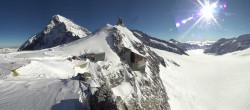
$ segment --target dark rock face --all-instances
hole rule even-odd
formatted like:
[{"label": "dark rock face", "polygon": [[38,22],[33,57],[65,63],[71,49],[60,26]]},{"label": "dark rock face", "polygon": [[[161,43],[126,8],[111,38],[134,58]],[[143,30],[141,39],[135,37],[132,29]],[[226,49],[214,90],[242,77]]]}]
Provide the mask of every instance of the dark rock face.
[{"label": "dark rock face", "polygon": [[123,22],[121,16],[120,18],[119,16],[118,21],[116,25],[124,26],[125,27],[124,23]]},{"label": "dark rock face", "polygon": [[18,50],[18,51],[31,50],[37,50],[54,47],[60,45],[68,43],[76,40],[86,36],[90,34],[90,32],[86,29],[82,27],[79,26],[68,19],[63,17],[59,15],[57,15],[53,17],[51,21],[43,31],[35,35],[34,35],[25,42]]},{"label": "dark rock face", "polygon": [[168,51],[171,52],[172,52],[182,55],[182,54],[187,55],[185,52],[185,50],[184,50],[181,48],[180,48],[174,44],[167,41],[155,38],[148,35],[140,31],[136,30],[130,30],[133,32],[134,36],[141,40],[145,45],[155,48]]},{"label": "dark rock face", "polygon": [[104,85],[102,86],[97,90],[99,91],[96,91],[94,95],[91,95],[89,99],[90,109],[93,110],[118,110],[117,105],[116,107],[116,103],[113,99],[113,97],[114,97],[112,92],[111,89],[112,88],[107,87],[109,86]]},{"label": "dark rock face", "polygon": [[238,38],[234,38],[228,39],[223,38],[214,43],[211,47],[205,50],[204,53],[208,53],[218,55],[222,55],[228,53],[237,51],[246,49],[250,47],[250,34],[246,34],[246,35],[239,36]]},{"label": "dark rock face", "polygon": [[[145,68],[149,68],[150,71],[142,72],[140,72],[142,78],[138,79],[138,78],[134,71],[131,70],[127,64],[125,64],[125,70],[123,70],[125,74],[126,75],[121,75],[117,74],[117,78],[119,78],[119,76],[123,76],[122,80],[123,79],[125,78],[133,87],[134,88],[134,92],[132,94],[132,98],[128,100],[126,104],[124,103],[117,105],[119,109],[126,110],[138,110],[142,109],[147,110],[170,110],[170,106],[168,102],[168,98],[167,93],[164,87],[159,75],[160,69],[159,70],[161,64],[166,67],[166,64],[162,57],[158,56],[155,52],[151,51],[150,48],[147,47],[140,43],[136,42],[134,42],[133,46],[138,52],[141,51],[142,55],[144,52],[145,56],[147,54],[149,55],[145,57],[148,64]],[[114,31],[112,35],[113,41],[113,48],[116,53],[120,56],[122,55],[123,50],[122,50],[124,46],[122,40],[125,36],[121,33],[120,34],[118,29],[114,28]],[[132,77],[126,78],[126,77],[128,73]],[[139,97],[144,97],[144,99],[140,101]],[[139,96],[138,92],[140,92],[142,96]],[[111,85],[115,85],[115,83],[111,83]],[[116,101],[120,98],[117,98],[116,100]]]},{"label": "dark rock face", "polygon": [[[170,106],[168,102],[167,92],[166,91],[163,85],[163,83],[161,79],[160,78],[159,72],[160,72],[159,66],[162,65],[166,67],[166,64],[162,57],[158,56],[155,52],[151,51],[150,48],[147,48],[147,51],[149,55],[147,58],[148,66],[152,74],[151,78],[153,79],[150,81],[145,81],[146,88],[151,87],[151,89],[143,89],[140,91],[145,91],[145,94],[148,96],[152,95],[155,97],[148,97],[146,98],[150,99],[145,101],[145,104],[153,105],[155,105],[147,109],[162,110],[170,110]],[[149,93],[151,94],[148,94]],[[158,103],[155,103],[156,102]]]}]

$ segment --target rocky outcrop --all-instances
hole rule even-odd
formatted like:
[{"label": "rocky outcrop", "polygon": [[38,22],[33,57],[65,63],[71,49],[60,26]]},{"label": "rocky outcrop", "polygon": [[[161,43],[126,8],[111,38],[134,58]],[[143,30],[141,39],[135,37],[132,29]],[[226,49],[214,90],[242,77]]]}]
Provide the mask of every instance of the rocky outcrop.
[{"label": "rocky outcrop", "polygon": [[[87,95],[89,105],[92,110],[170,110],[170,106],[168,102],[168,98],[166,90],[163,85],[163,83],[159,75],[160,69],[160,65],[166,66],[167,65],[163,58],[159,56],[148,47],[146,46],[139,40],[125,27],[119,25],[115,25],[110,31],[110,36],[112,40],[109,45],[112,50],[121,58],[121,63],[116,70],[108,70],[113,66],[109,64],[103,65],[99,65],[97,74],[97,77],[92,76],[91,80],[94,79],[98,82],[99,82],[100,86],[95,89],[90,85],[86,84],[89,88],[88,93],[92,93]],[[139,54],[144,57],[146,62],[145,71],[134,71],[129,63],[124,59],[122,57],[124,50],[122,49],[128,49],[137,54]],[[106,72],[107,75],[103,75],[103,72]]]},{"label": "rocky outcrop", "polygon": [[112,89],[107,86],[107,85],[103,85],[92,95],[91,95],[89,99],[88,98],[91,110],[118,110],[115,100],[113,100],[114,95],[113,94],[111,90]]},{"label": "rocky outcrop", "polygon": [[[160,69],[159,70],[159,65],[167,66],[166,65],[166,64],[162,57],[158,56],[155,52],[151,51],[150,48],[139,42],[131,42],[133,45],[133,49],[134,49],[139,53],[147,55],[146,58],[147,64],[146,68],[150,69],[148,70],[150,71],[143,72],[133,71],[125,61],[124,60],[125,69],[121,78],[122,79],[124,79],[128,73],[130,76],[130,78],[125,78],[132,86],[134,90],[135,91],[130,94],[132,94],[132,98],[124,101],[128,103],[125,103],[118,105],[119,108],[131,110],[138,110],[142,109],[147,110],[170,110],[170,106],[169,106],[167,94],[159,75]],[[113,43],[113,47],[114,51],[116,51],[118,55],[121,55],[122,49],[126,46],[123,41],[128,41],[125,35],[121,32],[121,30],[115,27],[112,36],[114,42]],[[138,74],[142,74],[141,75],[140,79],[137,75]],[[109,83],[112,85],[116,85],[116,83]],[[118,79],[117,80],[121,79],[117,75]],[[119,99],[117,96],[116,101]],[[121,83],[123,81],[117,81]]]},{"label": "rocky outcrop", "polygon": [[118,21],[116,25],[124,26],[125,27],[124,23],[123,22],[121,16],[120,18],[119,16]]}]

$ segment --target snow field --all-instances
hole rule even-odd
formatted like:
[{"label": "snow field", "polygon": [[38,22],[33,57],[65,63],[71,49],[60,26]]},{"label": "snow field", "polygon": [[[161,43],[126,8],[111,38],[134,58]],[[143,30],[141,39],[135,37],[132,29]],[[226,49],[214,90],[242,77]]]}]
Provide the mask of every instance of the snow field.
[{"label": "snow field", "polygon": [[238,56],[233,53],[226,55],[220,56],[216,56],[203,54],[203,50],[193,50],[188,52],[189,56],[182,56],[159,50],[154,49],[159,55],[164,57],[166,60],[170,59],[174,61],[180,65],[179,67],[168,61],[169,67],[165,68],[161,67],[161,77],[165,86],[167,90],[168,95],[170,99],[169,102],[172,110],[250,110],[250,79],[249,69],[250,65],[250,61],[249,57]]}]

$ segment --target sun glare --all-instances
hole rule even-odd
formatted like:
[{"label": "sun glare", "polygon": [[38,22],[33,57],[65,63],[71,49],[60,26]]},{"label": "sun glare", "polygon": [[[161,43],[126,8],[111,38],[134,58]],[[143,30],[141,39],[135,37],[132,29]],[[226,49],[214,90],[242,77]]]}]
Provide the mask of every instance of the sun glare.
[{"label": "sun glare", "polygon": [[206,3],[207,4],[203,5],[201,11],[200,9],[200,13],[202,17],[207,19],[208,20],[215,18],[214,17],[215,10],[217,6],[217,4],[215,3],[212,4]]},{"label": "sun glare", "polygon": [[[200,26],[202,27],[201,25],[206,26],[210,25],[211,24],[218,24],[216,25],[220,26],[219,22],[217,20],[221,13],[218,13],[222,10],[225,10],[227,8],[227,4],[225,3],[220,3],[221,0],[197,0],[197,3],[198,9],[193,12],[197,12],[198,13],[194,13],[188,18],[176,21],[176,27],[179,28],[183,26],[189,22],[192,21],[196,21],[198,20],[199,22],[194,24],[200,24]],[[199,23],[200,22],[202,23]]]}]

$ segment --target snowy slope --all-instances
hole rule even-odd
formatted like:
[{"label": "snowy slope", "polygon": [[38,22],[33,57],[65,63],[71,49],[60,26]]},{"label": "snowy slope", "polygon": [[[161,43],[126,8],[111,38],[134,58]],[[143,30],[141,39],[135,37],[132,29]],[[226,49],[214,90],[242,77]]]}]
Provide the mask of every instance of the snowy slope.
[{"label": "snowy slope", "polygon": [[160,50],[156,49],[153,49],[168,62],[169,66],[168,68],[161,68],[161,72],[160,74],[164,84],[167,90],[169,98],[169,102],[172,110],[250,110],[250,103],[249,105],[250,97],[249,93],[250,85],[249,75],[250,58],[249,49],[248,51],[248,55],[246,55],[246,51],[243,51],[235,53],[219,56],[207,55],[203,53],[203,50],[193,50],[186,52],[191,56],[182,56]]},{"label": "snowy slope", "polygon": [[227,55],[231,55],[244,56],[242,57],[246,56],[250,56],[250,48],[247,49],[239,51],[237,51],[230,53],[224,54]]},{"label": "snowy slope", "polygon": [[77,98],[79,97],[78,92],[80,91],[79,87],[79,83],[77,80],[73,80],[69,79],[70,80],[48,79],[31,79],[27,80],[17,79],[9,79],[7,80],[1,81],[0,88],[0,98],[1,96],[0,105],[0,110],[81,110],[84,108]]},{"label": "snowy slope", "polygon": [[[0,83],[3,85],[0,92],[6,94],[4,100],[0,100],[1,105],[8,103],[13,104],[17,104],[17,106],[7,105],[4,108],[12,110],[16,109],[16,107],[20,107],[24,109],[31,110],[35,108],[44,110],[52,108],[56,110],[60,110],[68,103],[72,109],[79,107],[72,106],[79,100],[87,107],[93,107],[106,109],[102,107],[113,107],[119,109],[162,109],[169,110],[168,97],[165,89],[159,75],[159,66],[165,64],[161,57],[142,44],[142,42],[134,36],[132,32],[123,26],[117,25],[113,26],[108,24],[88,37],[77,40],[64,45],[42,50],[16,52],[3,55],[0,55],[0,57],[9,58],[0,60],[1,64],[0,68],[7,71],[3,74]],[[146,57],[146,72],[132,71],[131,67],[124,61],[120,57],[118,50],[121,48],[126,48],[139,55]],[[87,59],[72,61],[67,60],[68,57],[77,56],[88,53],[94,53],[97,52],[105,52],[105,61],[92,62]],[[84,83],[78,83],[72,79],[68,79],[77,75],[77,73],[87,72],[91,73],[90,78]],[[87,63],[86,69],[81,69],[76,66],[82,63]],[[66,80],[74,82],[71,87],[65,86],[69,83],[63,81]],[[20,97],[20,99],[14,99],[10,98],[12,93],[15,93],[16,98]],[[13,76],[10,70],[15,70],[18,74],[17,76]],[[26,92],[29,92],[28,98],[22,97]],[[54,80],[56,83],[50,83],[50,80]],[[34,88],[29,89],[30,83]],[[20,100],[29,100],[25,102],[21,102]],[[34,102],[43,103],[41,104],[34,104]],[[12,88],[7,88],[10,84]],[[123,91],[127,89],[127,93]],[[105,99],[105,101],[97,101]],[[89,104],[85,101],[88,100]],[[40,97],[46,97],[43,99]]]},{"label": "snowy slope", "polygon": [[236,38],[227,39],[223,38],[214,43],[210,48],[206,49],[204,53],[208,53],[218,55],[222,55],[228,53],[237,51],[246,49],[250,47],[250,35],[248,34],[244,35],[243,35]]},{"label": "snowy slope", "polygon": [[64,17],[59,15],[55,15],[50,22],[43,31],[39,33],[34,35],[25,42],[19,49],[19,51],[28,50],[36,50],[48,48],[68,43],[81,38],[85,37],[91,33],[86,29],[74,23],[68,19]]},{"label": "snowy slope", "polygon": [[173,52],[179,54],[186,54],[183,49],[182,49],[178,47],[174,44],[170,42],[163,40],[152,37],[146,34],[141,31],[135,30],[130,30],[133,32],[134,36],[135,36],[142,41],[145,45],[156,48],[163,50],[170,51],[168,52]]}]

